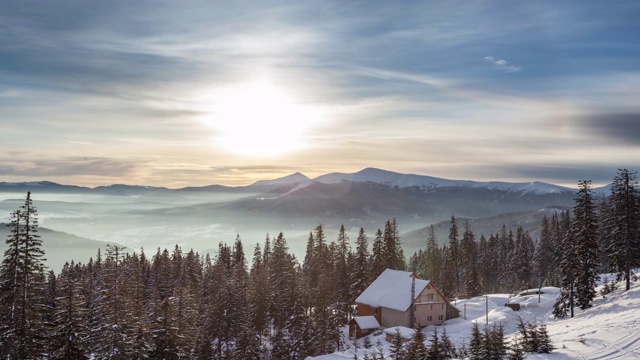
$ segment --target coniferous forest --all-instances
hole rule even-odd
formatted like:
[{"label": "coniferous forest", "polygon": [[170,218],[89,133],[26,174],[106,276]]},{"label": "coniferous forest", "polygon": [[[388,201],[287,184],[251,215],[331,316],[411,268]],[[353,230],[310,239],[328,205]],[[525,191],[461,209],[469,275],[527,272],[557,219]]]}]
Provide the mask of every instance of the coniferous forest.
[{"label": "coniferous forest", "polygon": [[[520,227],[511,229],[504,226],[493,234],[475,235],[468,222],[451,217],[449,237],[441,247],[432,228],[424,249],[404,259],[397,222],[392,218],[370,235],[361,228],[355,239],[350,239],[342,226],[336,239],[326,239],[322,224],[310,231],[304,259],[298,259],[289,250],[285,235],[270,236],[246,249],[239,235],[231,244],[220,243],[215,254],[201,254],[179,248],[157,250],[151,254],[142,249],[134,253],[113,245],[85,262],[67,263],[58,275],[44,266],[43,239],[38,236],[38,213],[29,192],[22,206],[11,213],[10,232],[0,271],[0,357],[7,359],[301,359],[307,356],[330,353],[350,346],[341,329],[353,315],[354,299],[386,268],[413,271],[419,278],[430,279],[450,298],[472,297],[486,293],[513,292],[543,286],[557,286],[563,289],[553,312],[557,317],[572,316],[574,307],[588,308],[596,295],[594,288],[599,272],[615,272],[629,286],[630,270],[640,265],[640,199],[635,172],[621,170],[615,175],[610,195],[604,199],[594,200],[589,181],[580,181],[574,209],[542,219],[539,239],[534,239]],[[467,356],[480,356],[472,351],[494,351],[498,359],[506,354],[506,349],[483,346],[500,327],[472,337]],[[433,350],[420,347],[420,340],[408,345],[406,351],[423,355]],[[525,352],[551,349],[524,341]],[[523,340],[538,331],[522,323]]]}]

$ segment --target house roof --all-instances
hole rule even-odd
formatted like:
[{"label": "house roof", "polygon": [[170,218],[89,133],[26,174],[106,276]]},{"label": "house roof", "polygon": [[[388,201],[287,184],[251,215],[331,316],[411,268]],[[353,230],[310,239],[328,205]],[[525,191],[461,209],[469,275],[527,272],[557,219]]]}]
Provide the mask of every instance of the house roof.
[{"label": "house roof", "polygon": [[[384,307],[402,311],[406,311],[411,304],[411,290],[413,274],[409,272],[387,269],[356,299],[357,303],[365,304],[374,307]],[[414,300],[424,289],[429,284],[428,280],[415,279],[415,285]]]},{"label": "house roof", "polygon": [[360,329],[364,330],[371,329],[375,329],[380,328],[380,325],[375,317],[376,316],[355,316],[354,319]]},{"label": "house roof", "polygon": [[409,328],[402,326],[394,326],[396,327],[391,327],[384,330],[384,333],[390,335],[394,335],[398,332],[400,332],[400,336],[404,339],[411,339],[414,335],[416,331],[417,330]]}]

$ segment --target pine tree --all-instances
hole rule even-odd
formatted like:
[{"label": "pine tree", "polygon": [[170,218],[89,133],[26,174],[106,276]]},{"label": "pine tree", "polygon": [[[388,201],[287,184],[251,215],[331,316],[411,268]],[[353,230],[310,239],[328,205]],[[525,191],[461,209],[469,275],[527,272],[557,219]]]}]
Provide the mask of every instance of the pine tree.
[{"label": "pine tree", "polygon": [[537,326],[536,333],[537,331],[537,337],[539,341],[539,346],[538,353],[551,353],[554,349],[545,324],[543,322]]},{"label": "pine tree", "polygon": [[346,324],[349,320],[350,314],[350,308],[352,296],[351,293],[351,286],[349,274],[348,263],[350,251],[349,240],[345,230],[344,225],[341,225],[339,231],[334,258],[334,275],[336,287],[334,303],[337,311],[337,318],[340,325]]},{"label": "pine tree", "polygon": [[445,327],[444,329],[443,327],[442,337],[440,341],[441,342],[442,350],[446,358],[455,358],[456,354],[456,350],[455,347],[450,339],[448,335]]},{"label": "pine tree", "polygon": [[424,343],[425,339],[424,335],[419,327],[416,327],[414,334],[406,349],[406,352],[408,359],[427,359],[427,349]]},{"label": "pine tree", "polygon": [[636,173],[625,169],[619,169],[613,181],[609,200],[611,211],[604,220],[605,226],[610,230],[606,239],[608,245],[605,251],[619,278],[626,281],[626,290],[630,290],[631,269],[640,266],[640,197],[636,187],[638,183]]},{"label": "pine tree", "polygon": [[533,259],[533,272],[535,276],[538,284],[541,288],[547,280],[547,274],[551,273],[551,274],[555,273],[556,264],[554,262],[552,257],[553,247],[549,220],[546,215],[544,215],[540,227],[540,238],[536,244]]},{"label": "pine tree", "polygon": [[45,331],[43,323],[44,311],[45,277],[43,259],[42,241],[38,234],[38,213],[32,201],[30,192],[28,192],[24,203],[18,211],[13,212],[10,223],[11,231],[7,239],[9,247],[6,252],[0,270],[0,298],[6,301],[3,305],[0,328],[0,338],[3,357],[22,359],[31,358],[42,358],[45,351]]},{"label": "pine tree", "polygon": [[478,323],[474,322],[472,327],[471,334],[471,338],[469,344],[469,349],[468,347],[469,355],[471,360],[481,360],[485,359],[486,354],[485,353],[483,345],[484,341],[483,335],[480,330]]},{"label": "pine tree", "polygon": [[576,283],[578,268],[580,265],[576,241],[571,231],[568,231],[562,241],[562,260],[560,264],[560,268],[562,272],[561,284],[561,290],[560,295],[554,305],[553,315],[557,318],[566,317],[568,312],[570,311],[570,316],[574,317],[574,312],[576,292]]},{"label": "pine tree", "polygon": [[386,269],[387,263],[384,257],[384,251],[383,236],[382,232],[379,228],[375,234],[375,238],[372,246],[371,263],[371,267],[370,267],[372,278],[373,279],[377,278]]},{"label": "pine tree", "polygon": [[396,246],[398,241],[397,231],[395,227],[395,218],[392,223],[392,220],[387,220],[385,224],[383,239],[383,249],[385,264],[386,268],[391,269],[399,269],[398,264],[398,247]]},{"label": "pine tree", "polygon": [[392,340],[390,348],[390,353],[391,359],[396,360],[404,360],[406,356],[406,351],[404,345],[403,339],[400,330],[397,326]]},{"label": "pine tree", "polygon": [[432,223],[429,228],[429,233],[425,252],[426,274],[425,273],[426,279],[433,279],[437,280],[440,276],[440,270],[442,261],[441,256],[440,249],[437,243],[434,227]]},{"label": "pine tree", "polygon": [[351,284],[351,288],[350,292],[351,296],[351,304],[355,303],[355,298],[361,294],[370,284],[369,273],[369,258],[368,243],[364,228],[360,228],[356,243],[356,251],[353,260],[353,267],[349,274]]},{"label": "pine tree", "polygon": [[510,350],[508,354],[508,360],[524,360],[524,356],[525,354],[520,341],[519,341],[517,337],[513,339],[512,344],[510,347]]},{"label": "pine tree", "polygon": [[89,330],[87,326],[87,312],[84,306],[86,301],[82,295],[82,285],[80,274],[67,264],[59,276],[58,287],[59,296],[55,300],[56,306],[52,321],[53,328],[51,336],[49,338],[49,358],[54,359],[85,359],[89,358],[89,351],[88,340]]},{"label": "pine tree", "polygon": [[502,324],[494,324],[490,334],[489,340],[491,344],[491,353],[488,359],[497,360],[503,359],[507,352],[507,348],[504,336],[504,328]]},{"label": "pine tree", "polygon": [[461,268],[460,263],[461,265],[460,251],[459,247],[458,232],[457,222],[454,216],[452,215],[450,223],[451,224],[449,234],[449,258],[448,260],[453,271],[453,294],[457,299],[461,294],[461,283],[462,279]]},{"label": "pine tree", "polygon": [[597,216],[591,193],[591,180],[583,180],[579,182],[579,190],[574,209],[573,208],[574,219],[571,230],[576,242],[576,254],[578,258],[579,264],[575,282],[576,292],[576,305],[583,309],[590,307],[592,302],[596,295],[595,286],[599,276],[598,229]]},{"label": "pine tree", "polygon": [[11,222],[6,225],[10,227],[10,232],[6,240],[8,248],[5,252],[2,264],[0,268],[0,302],[5,305],[0,308],[0,358],[9,358],[14,352],[17,322],[17,318],[19,294],[19,278],[18,274],[21,264],[20,238],[21,224],[21,220],[20,209],[11,213]]},{"label": "pine tree", "polygon": [[464,225],[464,231],[462,239],[459,246],[460,252],[460,263],[462,270],[462,276],[464,283],[464,296],[467,298],[475,297],[481,294],[481,287],[477,265],[478,247],[475,241],[474,235],[472,231],[468,220],[465,220]]},{"label": "pine tree", "polygon": [[444,360],[448,358],[447,354],[446,354],[441,341],[439,340],[437,328],[434,328],[434,330],[427,353],[427,359],[432,360]]}]

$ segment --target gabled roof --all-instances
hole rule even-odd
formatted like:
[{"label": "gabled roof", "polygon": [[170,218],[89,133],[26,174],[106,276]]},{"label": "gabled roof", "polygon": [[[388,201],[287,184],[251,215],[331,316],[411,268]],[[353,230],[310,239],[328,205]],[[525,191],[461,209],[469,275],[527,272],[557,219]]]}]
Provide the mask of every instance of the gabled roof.
[{"label": "gabled roof", "polygon": [[[395,270],[387,269],[356,299],[357,303],[365,304],[374,307],[384,307],[402,311],[406,311],[411,304],[411,290],[413,273]],[[424,289],[429,284],[428,280],[415,279],[415,285],[414,300]]]},{"label": "gabled roof", "polygon": [[372,329],[377,329],[381,327],[377,320],[374,316],[357,316],[353,318],[357,324],[359,328],[363,330]]}]

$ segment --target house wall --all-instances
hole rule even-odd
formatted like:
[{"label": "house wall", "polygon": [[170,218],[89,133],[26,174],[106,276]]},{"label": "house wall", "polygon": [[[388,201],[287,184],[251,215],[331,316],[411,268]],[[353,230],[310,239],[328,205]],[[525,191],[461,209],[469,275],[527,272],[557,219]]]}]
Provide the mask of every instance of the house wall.
[{"label": "house wall", "polygon": [[385,328],[396,326],[403,326],[411,328],[410,319],[410,315],[409,310],[405,311],[401,311],[388,308],[382,308],[382,311],[380,325]]},{"label": "house wall", "polygon": [[423,327],[429,325],[440,325],[444,323],[447,318],[447,304],[446,300],[440,292],[436,288],[429,284],[418,296],[415,302],[416,306],[415,312],[416,322]]},{"label": "house wall", "polygon": [[382,309],[378,307],[379,308],[375,308],[371,306],[366,304],[358,303],[357,306],[357,315],[360,316],[375,316],[379,324],[382,324],[381,313]]},{"label": "house wall", "polygon": [[422,327],[430,325],[440,325],[444,323],[446,319],[446,312],[447,306],[443,303],[435,303],[433,304],[417,304],[415,314],[416,318],[416,322]]}]

